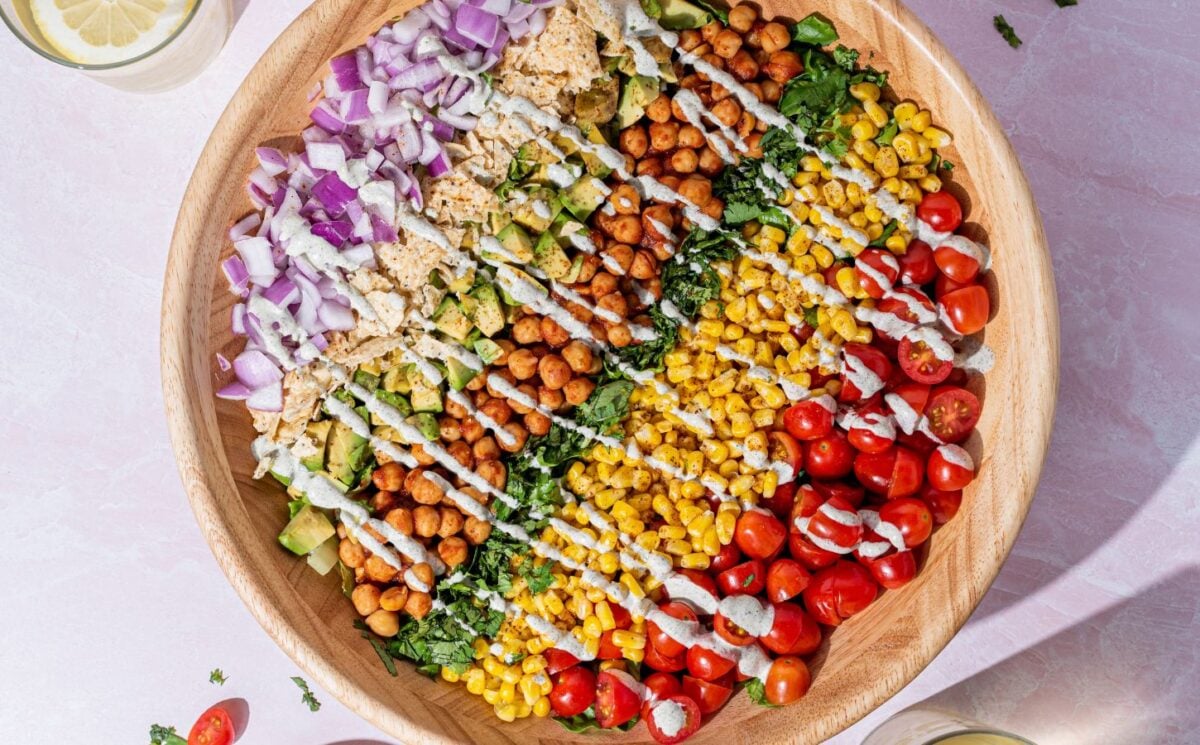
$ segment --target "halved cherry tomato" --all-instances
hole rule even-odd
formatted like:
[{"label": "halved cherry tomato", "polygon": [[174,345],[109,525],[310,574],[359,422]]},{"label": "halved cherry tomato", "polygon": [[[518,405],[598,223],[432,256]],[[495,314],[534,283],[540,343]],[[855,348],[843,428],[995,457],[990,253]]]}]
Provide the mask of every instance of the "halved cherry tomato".
[{"label": "halved cherry tomato", "polygon": [[825,404],[835,405],[832,400],[821,397],[802,401],[791,406],[784,414],[784,425],[788,432],[798,440],[807,441],[814,440],[828,435],[832,430],[834,422],[834,413]]},{"label": "halved cherry tomato", "polygon": [[713,630],[721,639],[734,646],[742,647],[751,645],[755,642],[755,638],[750,632],[738,625],[718,611],[714,616],[713,623]]},{"label": "halved cherry tomato", "polygon": [[953,368],[953,360],[941,360],[925,341],[919,340],[915,342],[906,337],[899,341],[897,353],[899,364],[904,373],[915,382],[925,384],[938,384],[948,378]]},{"label": "halved cherry tomato", "polygon": [[596,698],[597,686],[596,676],[589,668],[582,666],[574,666],[561,671],[552,676],[553,686],[549,695],[550,704],[556,716],[571,717],[580,714],[593,704]]},{"label": "halved cherry tomato", "polygon": [[702,714],[706,716],[720,710],[733,694],[733,687],[727,683],[732,682],[732,678],[725,678],[715,681],[707,681],[689,676],[683,676],[682,683],[682,692],[696,701]]},{"label": "halved cherry tomato", "polygon": [[754,559],[767,559],[773,557],[782,547],[787,537],[787,529],[781,521],[768,511],[757,509],[742,512],[736,523],[734,539],[738,546],[745,555]]},{"label": "halved cherry tomato", "polygon": [[954,491],[963,489],[973,480],[975,473],[974,469],[966,467],[963,463],[971,463],[971,458],[962,448],[956,445],[942,445],[930,454],[927,466],[927,477],[930,485],[937,489],[944,491]]},{"label": "halved cherry tomato", "polygon": [[646,721],[647,729],[654,740],[662,745],[674,745],[687,739],[701,727],[702,715],[698,704],[690,697],[680,694],[664,699],[651,708]]},{"label": "halved cherry tomato", "polygon": [[971,393],[963,388],[955,386],[942,386],[932,392],[925,413],[929,420],[931,431],[944,442],[956,443],[966,439],[979,420],[981,409],[979,400]]},{"label": "halved cherry tomato", "polygon": [[933,520],[931,512],[924,502],[916,498],[907,497],[889,500],[879,508],[880,519],[894,525],[901,533],[908,548],[913,548],[922,544],[930,537],[933,527]]},{"label": "halved cherry tomato", "polygon": [[[881,351],[873,347],[858,343],[848,343],[843,346],[843,356],[847,366],[852,366],[857,374],[865,376],[869,372],[882,381],[889,379],[892,371],[892,364],[886,355]],[[842,378],[843,386],[838,400],[849,403],[853,403],[863,399],[863,393],[847,373],[843,373]]]},{"label": "halved cherry tomato", "polygon": [[[877,307],[879,311],[891,314],[908,323],[920,324],[922,320],[913,309],[912,305],[918,305],[932,314],[935,310],[934,303],[923,291],[916,287],[903,287],[894,291],[893,295],[880,301]],[[885,333],[880,332],[880,336],[892,338]]]},{"label": "halved cherry tomato", "polygon": [[861,538],[863,530],[862,523],[852,505],[839,498],[835,497],[828,500],[810,519],[807,532],[810,537],[825,541],[847,549],[851,548],[857,544]]},{"label": "halved cherry tomato", "polygon": [[920,493],[919,497],[929,508],[936,525],[943,525],[953,518],[960,509],[962,501],[962,492],[958,490],[950,491],[942,491],[927,484]]},{"label": "halved cherry tomato", "polygon": [[897,442],[919,454],[927,457],[939,444],[929,439],[923,432],[915,431],[909,435],[902,432],[898,432]]},{"label": "halved cherry tomato", "polygon": [[646,666],[654,670],[670,673],[681,671],[686,668],[686,658],[683,652],[676,655],[666,655],[660,652],[652,641],[648,641],[645,647],[643,661]]},{"label": "halved cherry tomato", "polygon": [[963,217],[962,209],[957,199],[945,191],[926,193],[917,207],[917,217],[938,232],[953,232],[961,225]]},{"label": "halved cherry tomato", "polygon": [[957,282],[944,274],[939,273],[936,280],[935,285],[934,297],[939,301],[945,296],[953,292],[963,288],[973,286],[973,282],[963,283]]},{"label": "halved cherry tomato", "polygon": [[878,592],[878,586],[869,570],[857,563],[850,561],[839,561],[833,565],[817,572],[803,594],[805,607],[816,620],[826,625],[837,626],[844,620],[863,610],[873,602]]},{"label": "halved cherry tomato", "polygon": [[918,285],[924,285],[933,280],[937,273],[937,269],[932,250],[928,244],[918,239],[909,241],[906,252],[898,257],[901,281],[905,284]]},{"label": "halved cherry tomato", "polygon": [[641,681],[646,691],[643,702],[641,714],[643,718],[648,718],[650,708],[655,702],[683,692],[679,677],[665,672],[655,672]]},{"label": "halved cherry tomato", "polygon": [[793,559],[785,558],[779,558],[774,561],[767,570],[766,596],[772,603],[781,603],[799,595],[808,585],[810,578],[810,572],[799,562]]},{"label": "halved cherry tomato", "polygon": [[854,460],[854,471],[860,483],[870,491],[892,498],[908,496],[915,493],[920,488],[924,472],[924,459],[911,449],[899,445],[881,453],[859,453]]},{"label": "halved cherry tomato", "polygon": [[888,419],[884,418],[882,407],[877,405],[862,406],[856,413],[858,418],[851,420],[847,432],[847,437],[850,443],[860,452],[876,453],[884,452],[895,443],[895,428]]},{"label": "halved cherry tomato", "polygon": [[[722,546],[718,554],[711,559],[709,569],[712,572],[720,573],[734,566],[740,562],[742,557],[741,553],[736,544],[732,542]],[[782,488],[780,486],[777,491]]]},{"label": "halved cherry tomato", "polygon": [[773,705],[782,706],[795,702],[806,694],[811,684],[811,674],[804,661],[794,656],[781,656],[773,661],[764,684],[764,692],[766,700]]},{"label": "halved cherry tomato", "polygon": [[594,708],[597,725],[603,728],[617,727],[627,722],[639,713],[641,706],[638,684],[627,672],[608,668],[598,675]]},{"label": "halved cherry tomato", "polygon": [[964,336],[973,334],[981,330],[986,326],[990,312],[990,299],[985,288],[980,285],[969,285],[940,297],[939,302],[946,316],[956,331]]},{"label": "halved cherry tomato", "polygon": [[232,718],[226,709],[218,705],[209,708],[196,721],[190,731],[187,740],[187,745],[229,745],[234,742],[236,735]]},{"label": "halved cherry tomato", "polygon": [[771,629],[760,640],[761,644],[774,653],[784,655],[790,654],[801,655],[809,654],[818,648],[822,639],[821,630],[816,621],[797,604],[789,602],[772,603],[774,615]]},{"label": "halved cherry tomato", "polygon": [[603,632],[599,640],[599,646],[597,654],[597,659],[604,660],[619,660],[624,658],[623,650],[615,644],[612,640],[615,629]]},{"label": "halved cherry tomato", "polygon": [[714,681],[722,677],[734,669],[736,661],[725,657],[714,651],[700,646],[693,646],[688,651],[686,657],[688,671],[692,676],[709,681]]},{"label": "halved cherry tomato", "polygon": [[895,386],[892,392],[901,397],[918,414],[923,413],[927,404],[931,390],[931,386],[927,384],[913,383],[907,383]]},{"label": "halved cherry tomato", "polygon": [[845,435],[840,430],[835,430],[828,435],[808,443],[805,464],[805,469],[810,476],[817,479],[839,479],[849,474],[853,467],[854,449]]},{"label": "halved cherry tomato", "polygon": [[793,476],[797,474],[802,470],[804,463],[804,452],[802,447],[796,439],[786,432],[772,431],[768,433],[768,456],[773,463],[785,462],[791,467]]},{"label": "halved cherry tomato", "polygon": [[890,553],[878,558],[859,557],[859,562],[866,566],[876,581],[883,587],[890,590],[898,589],[912,580],[916,574],[916,563],[912,551]]},{"label": "halved cherry tomato", "polygon": [[722,572],[716,578],[718,587],[724,596],[744,594],[751,595],[758,595],[766,585],[766,566],[761,560],[751,559]]},{"label": "halved cherry tomato", "polygon": [[[759,505],[769,510],[781,520],[786,520],[790,514],[794,503],[796,487],[795,482],[787,482],[777,486],[772,496],[760,498]],[[713,562],[717,561],[715,556]]]},{"label": "halved cherry tomato", "polygon": [[626,608],[617,603],[609,603],[616,629],[625,630],[631,628],[633,622],[631,614]]},{"label": "halved cherry tomato", "polygon": [[[675,657],[681,655],[686,651],[686,647],[665,632],[652,620],[647,620],[648,641],[652,644],[659,653],[666,657]],[[694,623],[698,621],[697,614],[690,605],[682,601],[674,600],[659,604],[659,610],[670,617]]]},{"label": "halved cherry tomato", "polygon": [[[879,299],[883,297],[885,293],[896,281],[900,274],[900,267],[896,258],[886,251],[880,249],[868,248],[860,253],[854,262],[860,287],[872,298]],[[887,283],[882,286],[876,277],[883,279]]]},{"label": "halved cherry tomato", "polygon": [[942,245],[935,249],[934,254],[935,261],[938,267],[945,275],[958,282],[972,282],[977,276],[981,266],[977,259],[962,252],[949,245]]},{"label": "halved cherry tomato", "polygon": [[[701,589],[706,591],[712,596],[714,600],[720,600],[715,582],[713,578],[708,572],[694,569],[680,569],[675,572],[687,578]],[[689,607],[693,607],[691,601],[682,600]]]},{"label": "halved cherry tomato", "polygon": [[813,480],[810,485],[816,496],[811,498],[808,504],[811,508],[809,515],[828,499],[838,497],[856,508],[861,505],[865,497],[865,492],[862,487],[841,481],[827,481]]},{"label": "halved cherry tomato", "polygon": [[886,494],[889,500],[914,494],[918,491],[923,481],[925,463],[924,458],[914,451],[906,447],[899,446],[895,447],[896,459],[892,475],[891,485]]},{"label": "halved cherry tomato", "polygon": [[838,560],[839,555],[821,548],[812,543],[799,529],[793,527],[789,534],[789,552],[792,557],[809,569],[814,570],[829,566]]},{"label": "halved cherry tomato", "polygon": [[580,660],[568,652],[552,647],[542,652],[547,662],[546,671],[548,674],[553,675],[563,670],[579,664]]}]

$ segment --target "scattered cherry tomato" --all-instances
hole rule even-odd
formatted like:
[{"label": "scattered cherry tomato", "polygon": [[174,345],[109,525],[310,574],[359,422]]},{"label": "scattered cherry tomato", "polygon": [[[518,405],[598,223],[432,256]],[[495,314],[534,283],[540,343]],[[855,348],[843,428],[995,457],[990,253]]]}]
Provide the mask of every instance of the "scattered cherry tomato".
[{"label": "scattered cherry tomato", "polygon": [[773,557],[782,547],[787,537],[787,529],[781,521],[772,514],[764,510],[752,509],[741,514],[736,523],[734,539],[738,546],[745,555],[754,559],[767,559]]},{"label": "scattered cherry tomato", "polygon": [[915,577],[917,569],[915,559],[911,550],[901,552],[892,552],[877,558],[859,557],[859,562],[866,566],[876,581],[883,587],[890,590],[900,588],[909,582]]},{"label": "scattered cherry tomato", "polygon": [[[898,261],[890,252],[874,248],[868,248],[860,253],[856,258],[855,263],[859,284],[869,297],[877,299],[883,298],[886,290],[891,289],[900,274],[900,267]],[[886,283],[881,285],[877,279],[883,279]]]},{"label": "scattered cherry tomato", "polygon": [[713,617],[713,630],[720,638],[731,645],[740,647],[749,646],[755,642],[755,638],[752,634],[718,611]]},{"label": "scattered cherry tomato", "polygon": [[818,539],[849,549],[856,545],[861,538],[863,529],[862,524],[852,505],[837,497],[832,497],[810,519],[807,532],[810,537]]},{"label": "scattered cherry tomato", "polygon": [[810,573],[801,563],[793,559],[785,558],[779,558],[774,561],[767,570],[766,591],[767,598],[773,603],[781,603],[799,595],[808,585],[810,578]]},{"label": "scattered cherry tomato", "polygon": [[954,491],[963,489],[973,480],[975,473],[973,467],[967,467],[962,463],[972,463],[971,458],[962,448],[956,445],[943,445],[935,450],[930,454],[927,466],[927,477],[930,485],[939,490],[946,491]]},{"label": "scattered cherry tomato", "polygon": [[955,386],[942,386],[932,392],[925,413],[929,420],[932,432],[945,443],[956,443],[966,439],[977,423],[981,412],[981,405],[976,396],[963,388]]},{"label": "scattered cherry tomato", "polygon": [[859,453],[854,459],[854,472],[861,484],[868,490],[878,494],[884,495],[890,499],[914,494],[921,487],[924,471],[924,459],[911,449],[901,446],[896,446],[881,453]]},{"label": "scattered cherry tomato", "polygon": [[590,707],[596,699],[597,679],[592,670],[584,666],[574,666],[552,675],[553,685],[549,695],[550,704],[556,716],[571,717],[580,714]]},{"label": "scattered cherry tomato", "polygon": [[764,684],[764,692],[766,700],[773,705],[782,706],[795,702],[806,694],[811,684],[811,674],[804,661],[794,656],[780,656],[773,661]]},{"label": "scattered cherry tomato", "polygon": [[711,559],[709,568],[710,572],[719,573],[734,566],[740,562],[742,557],[740,552],[735,543],[730,543],[722,546],[718,554]]},{"label": "scattered cherry tomato", "polygon": [[786,432],[772,431],[768,433],[768,456],[772,462],[786,462],[791,468],[793,474],[798,474],[804,465],[804,452],[802,447],[796,439]]},{"label": "scattered cherry tomato", "polygon": [[816,510],[824,501],[834,497],[838,497],[856,508],[861,505],[865,497],[865,490],[860,486],[847,483],[843,481],[827,481],[813,480],[810,485],[816,496],[812,498],[814,502],[811,506],[810,514]]},{"label": "scattered cherry tomato", "polygon": [[769,510],[781,520],[786,520],[790,514],[795,500],[796,482],[787,482],[777,486],[773,494],[769,497],[761,497],[758,505]]},{"label": "scattered cherry tomato", "polygon": [[648,641],[644,650],[644,664],[651,669],[667,673],[672,673],[684,670],[686,666],[685,652],[674,655],[666,655],[660,652],[654,642]]},{"label": "scattered cherry tomato", "polygon": [[895,386],[891,392],[903,399],[918,414],[923,413],[928,401],[931,389],[931,385],[916,383],[905,383]]},{"label": "scattered cherry tomato", "polygon": [[917,215],[920,220],[926,223],[936,231],[944,233],[953,232],[961,225],[963,217],[962,209],[957,199],[945,191],[926,193],[917,207]]},{"label": "scattered cherry tomato", "polygon": [[884,452],[895,443],[895,429],[888,423],[880,424],[884,421],[882,408],[876,405],[860,407],[856,413],[863,422],[852,420],[847,432],[847,437],[851,445],[860,452],[875,453]]},{"label": "scattered cherry tomato", "polygon": [[957,282],[944,274],[939,273],[936,280],[935,285],[934,297],[939,301],[945,296],[957,290],[967,287],[973,286],[974,283],[963,283]]},{"label": "scattered cherry tomato", "polygon": [[824,437],[832,431],[834,422],[833,412],[824,403],[834,405],[831,399],[822,397],[802,401],[791,406],[784,414],[784,426],[791,435],[800,441],[810,441]]},{"label": "scattered cherry tomato", "polygon": [[931,485],[927,484],[918,495],[929,508],[936,525],[943,525],[953,518],[957,513],[961,505],[962,499],[962,494],[961,490],[945,491],[937,489]]},{"label": "scattered cherry tomato", "polygon": [[665,672],[655,672],[641,681],[647,693],[644,697],[641,713],[643,718],[648,718],[650,708],[655,702],[683,692],[679,677]]},{"label": "scattered cherry tomato", "polygon": [[715,681],[707,681],[684,675],[682,681],[682,692],[697,702],[702,714],[706,716],[719,710],[729,700],[733,692],[733,686],[726,683],[732,682],[732,678],[728,677]]},{"label": "scattered cherry tomato", "polygon": [[597,654],[597,659],[604,660],[619,660],[624,658],[623,650],[612,641],[615,629],[609,630],[603,632],[599,640],[599,646]]},{"label": "scattered cherry tomato", "polygon": [[628,673],[620,670],[609,669],[600,672],[597,681],[594,708],[597,725],[605,729],[620,726],[637,715],[641,707],[638,684]]},{"label": "scattered cherry tomato", "polygon": [[744,594],[751,595],[758,595],[766,585],[766,566],[760,559],[752,559],[735,566],[718,574],[716,579],[718,587],[724,596]]},{"label": "scattered cherry tomato", "polygon": [[969,285],[940,297],[939,302],[946,316],[957,332],[965,336],[973,334],[983,329],[987,323],[990,312],[990,299],[985,288],[980,285]]},{"label": "scattered cherry tomato", "polygon": [[935,261],[939,269],[947,276],[955,281],[964,283],[974,281],[980,270],[980,263],[976,258],[960,251],[950,245],[942,245],[935,249],[934,254]]},{"label": "scattered cherry tomato", "polygon": [[579,664],[580,660],[568,652],[552,647],[542,652],[547,662],[546,673],[553,675],[572,666]]},{"label": "scattered cherry tomato", "polygon": [[[889,379],[892,371],[892,364],[885,353],[874,347],[858,343],[846,343],[842,349],[846,365],[851,366],[861,375],[865,375],[868,370],[882,381]],[[839,400],[848,403],[853,403],[864,399],[863,393],[848,374],[843,373],[842,378],[843,386],[839,395]]]},{"label": "scattered cherry tomato", "polygon": [[880,519],[894,525],[901,533],[908,548],[913,548],[922,544],[930,537],[933,527],[933,520],[931,512],[924,502],[919,499],[911,497],[906,497],[889,500],[879,508]]},{"label": "scattered cherry tomato", "polygon": [[234,742],[236,735],[232,718],[226,709],[217,705],[209,708],[197,719],[190,731],[187,740],[187,745],[230,745]]},{"label": "scattered cherry tomato", "polygon": [[[666,657],[675,657],[681,655],[686,651],[686,647],[665,632],[652,620],[647,620],[648,641],[652,644],[659,653]],[[681,601],[673,600],[659,604],[659,610],[670,617],[694,623],[698,620],[697,615],[690,605]]]},{"label": "scattered cherry tomato", "polygon": [[838,560],[839,555],[821,548],[812,543],[799,529],[793,528],[789,533],[789,552],[792,557],[811,570],[815,570],[831,565]]},{"label": "scattered cherry tomato", "polygon": [[818,648],[822,639],[821,630],[816,621],[797,604],[789,602],[772,603],[774,615],[771,629],[760,640],[763,646],[772,652],[783,655],[791,654],[800,655],[810,654]]},{"label": "scattered cherry tomato", "polygon": [[877,595],[878,586],[869,570],[856,562],[842,560],[815,573],[809,585],[803,593],[804,604],[810,614],[819,622],[827,625],[836,626],[846,619],[868,607]]},{"label": "scattered cherry tomato", "polygon": [[[688,696],[680,694],[662,700],[650,709],[650,713],[646,720],[647,729],[654,740],[662,745],[674,745],[685,740],[696,732],[701,727],[702,717],[699,705]],[[669,707],[672,714],[665,714]],[[682,716],[682,724],[677,720]]]},{"label": "scattered cherry tomato", "polygon": [[714,651],[700,646],[694,646],[687,650],[686,658],[688,671],[692,676],[709,681],[715,681],[734,669],[736,661],[725,657]]},{"label": "scattered cherry tomato", "polygon": [[932,250],[928,244],[918,239],[914,239],[909,242],[905,253],[898,257],[900,268],[900,278],[904,284],[919,285],[924,285],[932,281],[938,273]]},{"label": "scattered cherry tomato", "polygon": [[906,337],[899,341],[897,353],[899,364],[904,373],[915,382],[923,384],[939,384],[948,378],[953,368],[953,361],[940,359],[929,345],[924,341],[919,340],[915,342]]},{"label": "scattered cherry tomato", "polygon": [[810,476],[817,479],[839,479],[849,474],[852,470],[855,450],[845,435],[837,429],[828,435],[810,442],[806,449],[805,469]]}]

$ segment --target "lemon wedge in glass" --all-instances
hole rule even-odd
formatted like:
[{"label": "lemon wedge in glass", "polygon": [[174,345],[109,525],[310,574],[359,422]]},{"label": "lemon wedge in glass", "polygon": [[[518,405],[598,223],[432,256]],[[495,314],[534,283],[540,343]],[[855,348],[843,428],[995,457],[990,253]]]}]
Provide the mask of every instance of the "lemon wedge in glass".
[{"label": "lemon wedge in glass", "polygon": [[30,0],[33,19],[45,40],[67,59],[82,64],[110,64],[124,61],[147,53],[169,39],[191,12],[198,0]]}]

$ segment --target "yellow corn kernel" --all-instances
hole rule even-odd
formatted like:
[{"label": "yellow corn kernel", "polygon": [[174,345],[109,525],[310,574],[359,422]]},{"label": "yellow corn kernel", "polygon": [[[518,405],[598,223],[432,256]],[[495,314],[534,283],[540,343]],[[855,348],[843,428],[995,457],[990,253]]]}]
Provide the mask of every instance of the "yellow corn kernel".
[{"label": "yellow corn kernel", "polygon": [[922,133],[932,125],[932,114],[927,110],[921,110],[911,119],[909,127],[915,132]]},{"label": "yellow corn kernel", "polygon": [[539,672],[545,668],[547,663],[545,657],[539,654],[532,654],[524,658],[521,662],[522,671],[527,674],[533,674]]},{"label": "yellow corn kernel", "polygon": [[938,149],[948,147],[952,142],[952,138],[950,134],[944,130],[933,126],[929,126],[921,132],[924,138],[929,141],[931,146]]},{"label": "yellow corn kernel", "polygon": [[603,628],[598,616],[595,615],[584,618],[582,626],[585,637],[592,638],[598,638],[603,632]]},{"label": "yellow corn kernel", "polygon": [[518,685],[518,689],[526,703],[531,706],[535,703],[540,696],[540,686],[534,679],[534,675],[526,675],[520,681]]},{"label": "yellow corn kernel", "polygon": [[610,605],[606,599],[595,604],[595,616],[603,632],[614,629],[616,626],[615,618]]},{"label": "yellow corn kernel", "polygon": [[644,529],[644,524],[641,520],[633,519],[618,522],[617,527],[623,532],[630,535],[639,535]]},{"label": "yellow corn kernel", "polygon": [[756,409],[750,416],[755,427],[762,428],[769,428],[774,424],[775,412],[771,409]]},{"label": "yellow corn kernel", "polygon": [[[697,481],[687,481],[682,484],[680,488],[680,496],[686,499],[698,499],[704,495],[704,488],[702,484]],[[702,469],[693,476],[697,478],[702,475]]]},{"label": "yellow corn kernel", "polygon": [[814,202],[820,197],[820,191],[815,184],[809,183],[799,188],[798,192],[801,198],[802,199],[807,202]]},{"label": "yellow corn kernel", "polygon": [[597,561],[599,571],[608,575],[614,575],[619,568],[619,558],[617,553],[601,553]]},{"label": "yellow corn kernel", "polygon": [[841,182],[836,180],[831,180],[823,185],[822,192],[825,202],[828,206],[834,209],[839,209],[846,203],[846,194]]},{"label": "yellow corn kernel", "polygon": [[740,411],[731,416],[730,422],[732,429],[732,433],[735,438],[742,439],[749,435],[755,429],[748,413]]},{"label": "yellow corn kernel", "polygon": [[667,541],[665,545],[665,549],[667,553],[676,556],[681,556],[685,555],[691,551],[691,545],[687,541],[679,539],[673,539]]},{"label": "yellow corn kernel", "polygon": [[818,266],[823,269],[829,268],[834,262],[834,257],[831,251],[826,247],[822,245],[818,245],[810,248],[810,254],[815,260]]},{"label": "yellow corn kernel", "polygon": [[529,654],[538,654],[546,650],[550,646],[540,637],[533,637],[526,642],[526,652]]},{"label": "yellow corn kernel", "polygon": [[919,108],[913,101],[905,101],[895,106],[893,113],[894,116],[901,130],[905,130],[911,127],[912,120],[919,112]]},{"label": "yellow corn kernel", "polygon": [[872,139],[865,141],[855,141],[852,147],[852,151],[861,157],[865,161],[872,163],[878,151],[879,147]]},{"label": "yellow corn kernel", "polygon": [[716,533],[722,545],[728,544],[732,539],[738,516],[731,511],[718,512],[715,523],[715,527]]},{"label": "yellow corn kernel", "polygon": [[474,695],[482,695],[486,686],[486,675],[483,670],[476,668],[470,668],[463,677],[468,692]]},{"label": "yellow corn kernel", "polygon": [[866,115],[875,126],[881,128],[885,126],[889,119],[887,111],[875,101],[864,102],[863,108]]},{"label": "yellow corn kernel", "polygon": [[877,136],[879,131],[877,127],[868,119],[862,119],[855,124],[851,129],[851,135],[856,140],[870,140]]},{"label": "yellow corn kernel", "polygon": [[862,102],[879,100],[881,93],[879,86],[871,82],[864,82],[850,86],[849,91],[852,96],[857,100]]},{"label": "yellow corn kernel", "polygon": [[916,203],[920,202],[923,196],[919,188],[909,181],[902,181],[900,190],[897,195],[901,201]]},{"label": "yellow corn kernel", "polygon": [[777,199],[777,204],[785,207],[791,205],[794,199],[794,193],[789,189],[785,189],[781,195]]},{"label": "yellow corn kernel", "polygon": [[685,538],[687,534],[686,527],[682,525],[666,525],[658,527],[658,534],[664,541],[673,541]]},{"label": "yellow corn kernel", "polygon": [[776,243],[782,243],[787,237],[783,230],[774,226],[767,225],[762,227],[759,235],[768,239]]},{"label": "yellow corn kernel", "polygon": [[729,488],[730,495],[740,498],[748,493],[752,487],[754,482],[754,476],[750,474],[742,474],[731,480]]},{"label": "yellow corn kernel", "polygon": [[448,682],[453,683],[459,682],[461,678],[460,674],[456,672],[451,668],[447,667],[442,667],[440,673],[442,678]]},{"label": "yellow corn kernel", "polygon": [[532,714],[537,717],[544,718],[549,715],[551,708],[549,699],[545,696],[541,696],[534,704],[532,708]]},{"label": "yellow corn kernel", "polygon": [[483,670],[489,675],[499,677],[504,671],[506,667],[499,659],[493,656],[489,656],[483,660]]},{"label": "yellow corn kernel", "polygon": [[629,630],[615,630],[612,635],[612,642],[617,646],[623,648],[632,648],[639,649],[644,648],[646,640],[646,635]]},{"label": "yellow corn kernel", "polygon": [[516,699],[516,683],[505,681],[499,686],[498,701],[502,703],[513,703]]},{"label": "yellow corn kernel", "polygon": [[620,583],[624,585],[629,592],[630,596],[636,599],[641,599],[645,597],[645,591],[635,576],[627,572],[621,575]]},{"label": "yellow corn kernel", "polygon": [[718,533],[715,525],[706,530],[700,541],[700,549],[708,556],[716,556],[720,551],[721,545]]},{"label": "yellow corn kernel", "polygon": [[714,520],[714,516],[710,511],[705,511],[691,520],[687,525],[687,534],[694,539],[700,538],[707,529],[713,525]]},{"label": "yellow corn kernel", "polygon": [[[892,143],[892,147],[899,158],[906,163],[911,163],[917,160],[919,149],[918,139],[916,134],[910,131],[898,133]],[[898,175],[898,168],[895,173],[882,175]]]},{"label": "yellow corn kernel", "polygon": [[936,175],[930,174],[918,180],[918,185],[923,192],[932,193],[940,191],[943,185],[941,179]]},{"label": "yellow corn kernel", "polygon": [[799,257],[794,263],[794,268],[798,271],[804,274],[811,274],[816,272],[817,266],[817,262],[814,256],[810,255]]},{"label": "yellow corn kernel", "polygon": [[635,538],[635,542],[644,549],[652,551],[657,549],[660,544],[660,539],[656,532],[650,532],[646,533],[640,534]]},{"label": "yellow corn kernel", "polygon": [[487,641],[481,638],[477,638],[473,643],[473,655],[475,660],[483,660],[489,655],[489,645]]},{"label": "yellow corn kernel", "polygon": [[854,336],[857,332],[857,326],[849,312],[844,310],[836,314],[831,324],[835,332],[844,339],[848,340]]},{"label": "yellow corn kernel", "polygon": [[615,519],[620,520],[634,518],[638,517],[638,513],[624,500],[618,500],[610,508],[610,513]]},{"label": "yellow corn kernel", "polygon": [[897,177],[892,177],[885,179],[881,185],[881,188],[893,194],[898,194],[900,190],[902,182]]},{"label": "yellow corn kernel", "polygon": [[510,684],[514,685],[520,681],[522,676],[522,672],[519,666],[514,665],[512,666],[506,666],[500,677],[504,684]]},{"label": "yellow corn kernel", "polygon": [[698,569],[700,570],[707,569],[710,563],[710,556],[702,552],[693,552],[685,555],[681,558],[679,564],[682,568],[691,569]]},{"label": "yellow corn kernel", "polygon": [[[873,162],[875,171],[882,177],[886,179],[897,176],[899,170],[898,147],[894,138],[892,145],[880,148]],[[916,146],[915,142],[910,143],[912,151],[915,155]],[[899,139],[901,135],[897,135],[896,139]]]}]

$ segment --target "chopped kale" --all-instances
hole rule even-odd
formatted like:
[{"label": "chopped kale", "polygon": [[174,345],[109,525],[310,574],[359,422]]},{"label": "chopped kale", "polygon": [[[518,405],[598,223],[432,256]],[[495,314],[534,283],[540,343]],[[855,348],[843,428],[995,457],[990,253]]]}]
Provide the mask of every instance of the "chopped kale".
[{"label": "chopped kale", "polygon": [[1013,49],[1017,49],[1022,45],[1022,41],[1016,33],[1014,28],[1008,22],[1003,15],[996,15],[993,19],[993,24],[995,28],[1005,40]]}]

